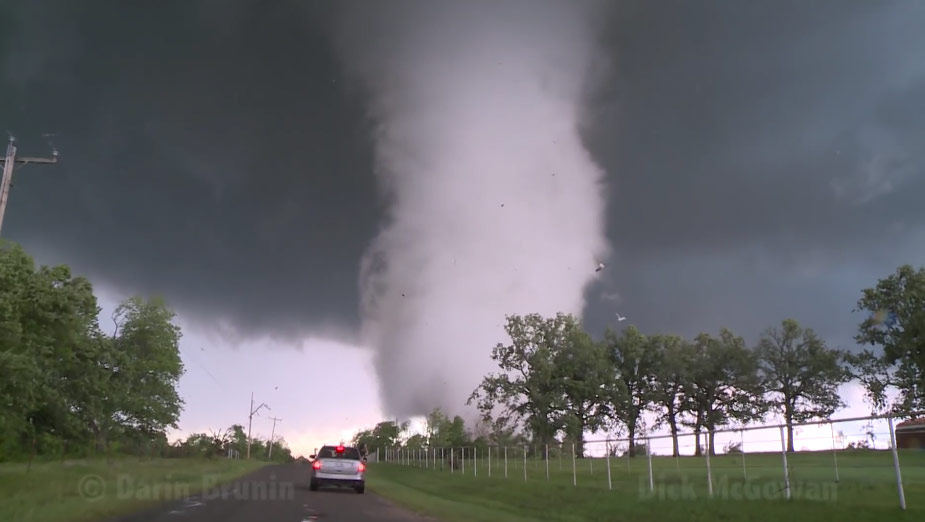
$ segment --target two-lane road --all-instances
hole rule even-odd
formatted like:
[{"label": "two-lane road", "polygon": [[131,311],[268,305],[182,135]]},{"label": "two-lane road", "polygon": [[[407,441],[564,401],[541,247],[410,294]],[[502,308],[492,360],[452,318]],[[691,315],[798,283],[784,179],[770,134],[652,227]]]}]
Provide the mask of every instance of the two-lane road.
[{"label": "two-lane road", "polygon": [[433,520],[400,508],[367,491],[361,495],[350,489],[325,489],[315,492],[308,491],[309,466],[302,464],[269,466],[225,485],[209,488],[197,495],[172,501],[153,509],[116,519],[111,522],[305,522],[309,521],[330,522],[424,522]]}]

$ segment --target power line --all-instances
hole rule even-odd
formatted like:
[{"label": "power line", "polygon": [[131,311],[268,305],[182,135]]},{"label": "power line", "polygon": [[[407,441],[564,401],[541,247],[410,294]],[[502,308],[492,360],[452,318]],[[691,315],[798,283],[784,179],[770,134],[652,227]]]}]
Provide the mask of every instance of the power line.
[{"label": "power line", "polygon": [[1,161],[3,164],[3,171],[2,180],[0,180],[0,230],[2,230],[3,220],[12,182],[13,172],[16,164],[24,165],[29,163],[46,164],[56,164],[58,161],[58,151],[54,150],[51,158],[35,157],[16,157],[17,148],[15,144],[15,138],[10,136],[8,145],[5,157]]}]

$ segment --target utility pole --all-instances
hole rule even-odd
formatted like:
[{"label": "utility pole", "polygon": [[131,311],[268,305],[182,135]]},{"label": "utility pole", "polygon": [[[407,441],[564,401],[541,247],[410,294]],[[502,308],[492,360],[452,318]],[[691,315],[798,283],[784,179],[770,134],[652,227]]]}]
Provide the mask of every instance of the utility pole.
[{"label": "utility pole", "polygon": [[16,155],[17,148],[15,144],[15,138],[11,136],[8,145],[5,157],[1,161],[3,164],[3,171],[2,180],[0,180],[0,230],[2,230],[3,219],[12,183],[12,178],[14,169],[17,163],[24,165],[29,163],[50,164],[56,164],[58,161],[58,155],[57,150],[53,150],[52,158],[30,157],[25,157],[17,158]]},{"label": "utility pole", "polygon": [[253,403],[254,401],[252,392],[250,403],[249,414],[248,432],[247,449],[247,459],[250,460],[251,449],[251,445],[252,441],[251,436],[252,418],[260,409],[266,407],[268,411],[271,408],[264,403],[262,403],[254,410]]},{"label": "utility pole", "polygon": [[274,417],[269,417],[273,422],[273,426],[269,443],[268,459],[270,459],[272,455],[272,451],[274,443],[275,430],[275,426],[277,422],[282,422],[283,419],[279,419]]}]

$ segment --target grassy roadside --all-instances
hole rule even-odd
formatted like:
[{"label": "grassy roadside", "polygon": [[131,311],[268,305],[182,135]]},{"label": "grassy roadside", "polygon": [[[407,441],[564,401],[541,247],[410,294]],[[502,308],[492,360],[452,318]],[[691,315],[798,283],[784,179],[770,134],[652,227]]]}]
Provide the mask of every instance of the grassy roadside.
[{"label": "grassy roadside", "polygon": [[26,464],[18,463],[0,464],[0,520],[22,522],[93,522],[123,514],[165,501],[179,499],[212,486],[229,481],[264,466],[264,462],[222,459],[154,459],[120,458],[107,463],[105,459],[92,459],[55,462],[34,463],[30,471],[26,472]]},{"label": "grassy roadside", "polygon": [[836,519],[858,521],[901,520],[925,520],[925,452],[907,452],[901,456],[907,511],[902,513],[899,506],[890,452],[843,452],[838,455],[839,481],[835,483],[832,453],[802,453],[789,456],[793,501],[783,499],[782,462],[779,454],[747,454],[747,481],[744,476],[741,456],[716,456],[711,461],[715,495],[709,499],[703,458],[683,457],[677,460],[667,457],[653,457],[654,494],[649,493],[648,462],[646,458],[611,460],[612,490],[608,490],[606,460],[589,458],[576,464],[578,487],[574,487],[570,461],[560,471],[558,463],[550,464],[550,480],[546,480],[544,463],[527,462],[528,481],[523,481],[523,463],[509,462],[508,479],[496,461],[492,463],[492,477],[488,477],[487,462],[479,462],[477,477],[470,462],[466,474],[383,463],[371,465],[367,479],[370,490],[403,506],[447,522],[532,521],[632,521],[647,520],[696,522],[739,521],[797,522]]}]

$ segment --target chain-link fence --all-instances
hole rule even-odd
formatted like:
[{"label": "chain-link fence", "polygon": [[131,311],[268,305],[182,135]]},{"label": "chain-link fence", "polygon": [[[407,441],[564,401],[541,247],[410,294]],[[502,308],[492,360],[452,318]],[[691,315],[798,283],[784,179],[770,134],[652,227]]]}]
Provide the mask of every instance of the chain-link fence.
[{"label": "chain-link fence", "polygon": [[881,498],[893,498],[905,510],[907,488],[915,493],[910,498],[919,498],[925,491],[925,423],[886,416],[870,416],[811,423],[795,423],[790,430],[785,425],[768,425],[716,430],[711,434],[686,431],[672,435],[645,435],[637,437],[633,449],[628,439],[610,438],[583,441],[583,449],[571,444],[461,447],[453,448],[385,448],[380,458],[382,462],[471,477],[528,481],[546,481],[607,490],[635,488],[641,499],[791,499],[837,501],[841,491],[850,498],[860,495],[877,495]]}]

